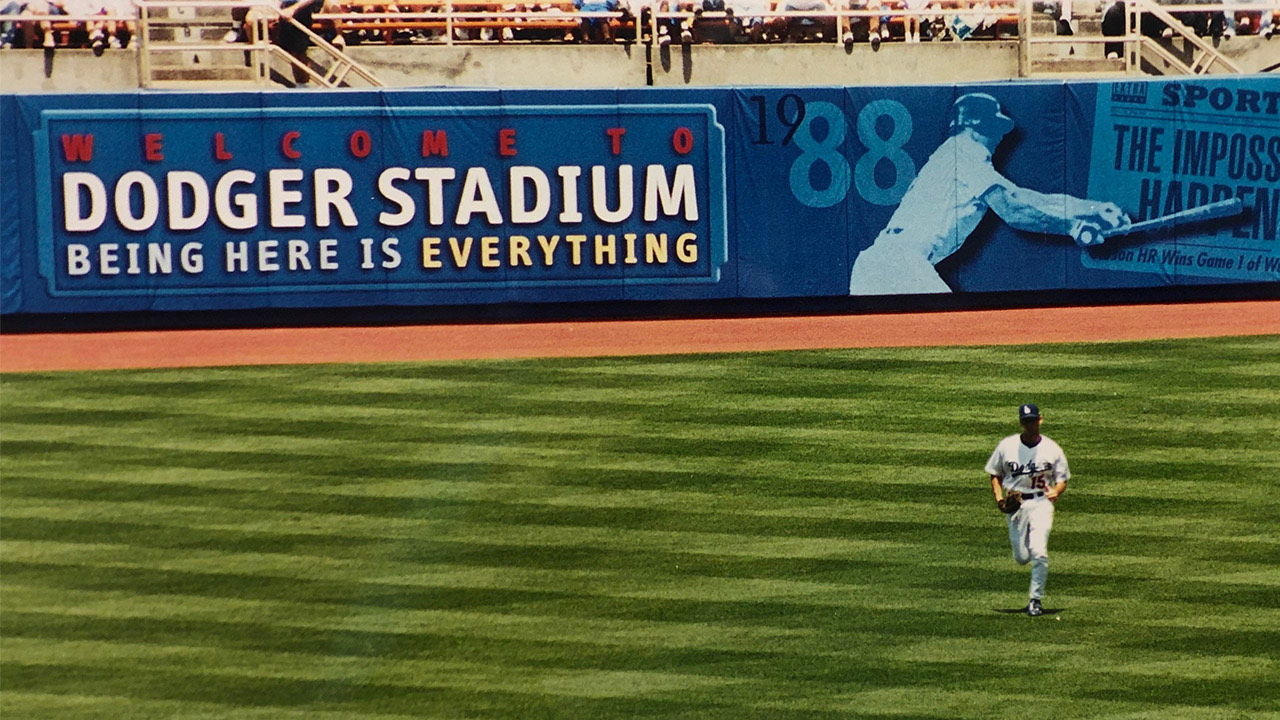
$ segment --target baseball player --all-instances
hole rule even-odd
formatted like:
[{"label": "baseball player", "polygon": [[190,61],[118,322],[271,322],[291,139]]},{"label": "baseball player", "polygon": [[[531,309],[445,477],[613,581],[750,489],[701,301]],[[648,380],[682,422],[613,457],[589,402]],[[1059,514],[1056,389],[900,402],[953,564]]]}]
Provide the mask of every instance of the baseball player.
[{"label": "baseball player", "polygon": [[1040,433],[1042,417],[1036,404],[1024,404],[1018,409],[1022,432],[1005,438],[997,445],[986,466],[997,505],[1006,514],[1010,541],[1015,561],[1021,565],[1032,564],[1029,601],[1026,611],[1029,616],[1042,615],[1041,601],[1048,570],[1047,544],[1054,517],[1054,504],[1065,490],[1070,473],[1065,455],[1056,442]]},{"label": "baseball player", "polygon": [[1058,194],[1046,194],[1018,186],[995,170],[991,156],[1005,135],[1014,128],[1013,120],[1001,112],[999,102],[989,94],[969,93],[955,100],[949,136],[924,164],[889,221],[873,243],[856,257],[851,273],[850,295],[946,293],[952,292],[933,267],[959,249],[991,207],[1008,224],[1020,230],[1072,236],[1080,246],[1102,242],[1102,233],[1081,232],[1086,228],[1098,230],[1119,227],[1129,221],[1117,205]]}]

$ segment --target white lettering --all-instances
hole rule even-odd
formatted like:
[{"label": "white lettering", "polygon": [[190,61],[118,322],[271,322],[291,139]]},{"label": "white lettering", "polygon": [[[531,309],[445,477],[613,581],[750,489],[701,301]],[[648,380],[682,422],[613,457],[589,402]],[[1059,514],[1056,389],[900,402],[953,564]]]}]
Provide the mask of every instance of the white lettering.
[{"label": "white lettering", "polygon": [[279,241],[275,240],[264,240],[258,242],[258,258],[257,267],[260,272],[273,272],[280,269],[279,263],[275,261],[278,256],[278,248]]},{"label": "white lettering", "polygon": [[201,253],[202,248],[202,244],[197,242],[191,242],[184,245],[180,253],[180,261],[182,269],[189,274],[198,274],[202,272],[204,267],[203,256]]},{"label": "white lettering", "polygon": [[[166,177],[168,210],[168,225],[171,230],[193,230],[202,227],[207,220],[210,210],[208,186],[201,175],[190,171],[172,171]],[[185,201],[188,190],[192,199],[191,214],[184,214]]]},{"label": "white lettering", "polygon": [[301,191],[288,189],[285,184],[301,182],[304,177],[303,170],[295,168],[285,168],[268,170],[269,214],[271,226],[277,228],[305,228],[306,220],[304,216],[287,213],[287,206],[300,203],[303,196]]},{"label": "white lettering", "polygon": [[577,166],[560,166],[557,171],[562,181],[563,204],[561,213],[559,215],[559,221],[566,223],[579,223],[583,221],[583,216],[579,209],[578,202],[578,192],[577,179],[581,174],[581,168]]},{"label": "white lettering", "polygon": [[[150,229],[155,223],[159,214],[159,191],[154,180],[143,171],[131,171],[124,174],[116,184],[114,196],[114,200],[117,218],[123,227],[130,231],[141,232]],[[132,189],[136,186],[140,190],[142,203],[141,214],[137,216],[133,215],[132,198]]]},{"label": "white lettering", "polygon": [[90,251],[87,245],[77,243],[67,244],[67,271],[69,276],[80,276],[87,275],[91,270],[92,265],[89,260]]},{"label": "white lettering", "polygon": [[337,240],[333,239],[323,239],[319,241],[319,268],[322,270],[337,270],[339,267],[337,260]]},{"label": "white lettering", "polygon": [[378,220],[380,224],[390,227],[398,227],[408,224],[413,218],[416,212],[415,203],[409,194],[394,186],[394,182],[407,180],[412,176],[407,168],[397,167],[386,168],[379,176],[378,183],[379,191],[383,198],[393,203],[398,207],[398,211],[394,213],[384,211],[379,214]]},{"label": "white lettering", "polygon": [[602,221],[612,223],[619,223],[628,219],[632,213],[634,200],[633,175],[633,169],[631,165],[623,164],[617,168],[618,184],[619,206],[617,210],[610,211],[607,205],[608,192],[605,179],[606,167],[597,165],[592,167],[592,202],[594,215]]},{"label": "white lettering", "polygon": [[456,171],[452,168],[417,168],[414,172],[414,179],[421,181],[425,181],[427,186],[428,223],[434,226],[444,225],[443,194],[443,182],[455,179]]},{"label": "white lettering", "polygon": [[[513,166],[509,171],[510,187],[510,215],[512,224],[531,224],[540,222],[546,218],[550,211],[550,182],[545,173],[539,168],[527,166]],[[526,200],[526,186],[527,182],[532,182],[534,189],[534,208],[528,208]]]},{"label": "white lettering", "polygon": [[[105,221],[107,214],[107,201],[105,185],[97,176],[86,172],[66,172],[63,177],[64,227],[69,232],[90,232],[98,229]],[[81,189],[88,190],[89,203],[88,214],[82,213],[81,196]]]},{"label": "white lettering", "polygon": [[464,184],[455,219],[455,224],[462,226],[469,224],[474,213],[483,214],[489,224],[496,225],[503,223],[500,209],[486,169],[482,167],[471,167],[464,178]]},{"label": "white lettering", "polygon": [[[227,228],[237,230],[251,229],[258,225],[258,205],[256,195],[243,191],[232,196],[233,187],[238,184],[253,184],[256,180],[256,174],[247,170],[232,170],[223,175],[215,186],[214,201],[215,211],[219,221]],[[232,208],[239,208],[239,214]]]},{"label": "white lettering", "polygon": [[647,167],[646,175],[643,219],[647,222],[657,221],[658,215],[658,206],[661,205],[662,213],[667,216],[679,215],[681,204],[684,209],[684,219],[691,222],[698,220],[699,215],[697,205],[696,184],[692,164],[680,164],[675,169],[672,185],[668,185],[664,166],[654,164]]},{"label": "white lettering", "polygon": [[336,209],[344,227],[352,227],[358,224],[357,218],[348,198],[353,187],[352,177],[344,170],[336,168],[320,168],[315,170],[313,178],[315,201],[316,227],[328,227],[331,223],[331,210]]}]

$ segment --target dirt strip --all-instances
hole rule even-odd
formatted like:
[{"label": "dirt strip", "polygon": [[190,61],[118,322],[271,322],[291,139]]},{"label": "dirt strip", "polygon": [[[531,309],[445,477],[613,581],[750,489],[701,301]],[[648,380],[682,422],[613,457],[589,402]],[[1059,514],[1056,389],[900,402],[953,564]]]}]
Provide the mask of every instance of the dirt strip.
[{"label": "dirt strip", "polygon": [[0,336],[0,372],[280,364],[405,361],[660,354],[832,348],[1037,343],[1280,334],[1280,300],[1194,304],[1140,305],[836,316],[377,327],[206,330],[10,335]]}]

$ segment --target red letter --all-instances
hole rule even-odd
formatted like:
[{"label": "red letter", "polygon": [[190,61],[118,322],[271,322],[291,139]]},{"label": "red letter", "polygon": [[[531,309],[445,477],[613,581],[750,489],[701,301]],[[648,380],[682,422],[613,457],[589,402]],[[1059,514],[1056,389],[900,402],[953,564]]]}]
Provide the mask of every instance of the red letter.
[{"label": "red letter", "polygon": [[423,132],[422,139],[422,156],[425,158],[437,153],[444,157],[448,156],[448,148],[447,135],[444,130],[439,130],[434,133],[428,130]]},{"label": "red letter", "polygon": [[672,143],[673,148],[679,155],[687,155],[693,148],[694,139],[692,133],[688,127],[679,127],[673,132]]},{"label": "red letter", "polygon": [[78,134],[70,135],[63,134],[61,138],[65,160],[69,162],[88,162],[92,160],[93,150],[93,134],[83,135]]},{"label": "red letter", "polygon": [[499,155],[509,157],[516,155],[515,144],[515,130],[510,128],[499,129],[498,137],[499,141],[498,149]]},{"label": "red letter", "polygon": [[159,133],[147,133],[144,137],[145,157],[147,161],[153,162],[162,161],[164,158],[162,152],[162,135]]},{"label": "red letter", "polygon": [[368,132],[364,130],[356,130],[350,137],[349,144],[352,155],[358,158],[366,158],[371,152],[371,138]]},{"label": "red letter", "polygon": [[225,147],[225,135],[221,132],[217,132],[214,137],[214,155],[216,160],[223,161],[231,160],[233,156]]},{"label": "red letter", "polygon": [[626,132],[625,128],[618,127],[616,128],[610,128],[606,129],[606,133],[611,139],[612,154],[616,156],[621,154],[621,138]]},{"label": "red letter", "polygon": [[293,148],[293,142],[300,137],[300,132],[296,131],[289,131],[282,136],[281,147],[281,152],[286,158],[295,160],[301,158],[301,153]]}]

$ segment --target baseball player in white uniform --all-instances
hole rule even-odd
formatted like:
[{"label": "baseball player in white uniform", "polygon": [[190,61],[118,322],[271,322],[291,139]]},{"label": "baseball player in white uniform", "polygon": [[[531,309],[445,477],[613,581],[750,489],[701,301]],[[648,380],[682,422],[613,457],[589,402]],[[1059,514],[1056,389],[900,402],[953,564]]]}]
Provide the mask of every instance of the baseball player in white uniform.
[{"label": "baseball player in white uniform", "polygon": [[1054,517],[1054,504],[1065,490],[1070,473],[1065,455],[1057,443],[1039,433],[1042,419],[1038,406],[1026,403],[1018,408],[1022,433],[1005,437],[997,446],[986,465],[997,504],[1004,511],[1007,493],[1019,492],[1022,496],[1022,503],[1017,511],[1007,515],[1009,535],[1015,561],[1021,565],[1032,564],[1027,614],[1033,616],[1042,615],[1041,603],[1048,569],[1047,543]]},{"label": "baseball player in white uniform", "polygon": [[1107,229],[1128,223],[1128,219],[1117,205],[1058,194],[1046,194],[1020,187],[993,168],[992,153],[1014,124],[991,95],[971,92],[955,100],[949,138],[931,155],[910,185],[888,224],[871,246],[858,255],[851,270],[850,295],[949,293],[951,289],[937,273],[933,266],[958,250],[991,207],[1010,226],[1026,231],[1071,236],[1081,245],[1101,243],[1101,233],[1091,236],[1079,231],[1084,227]]}]

